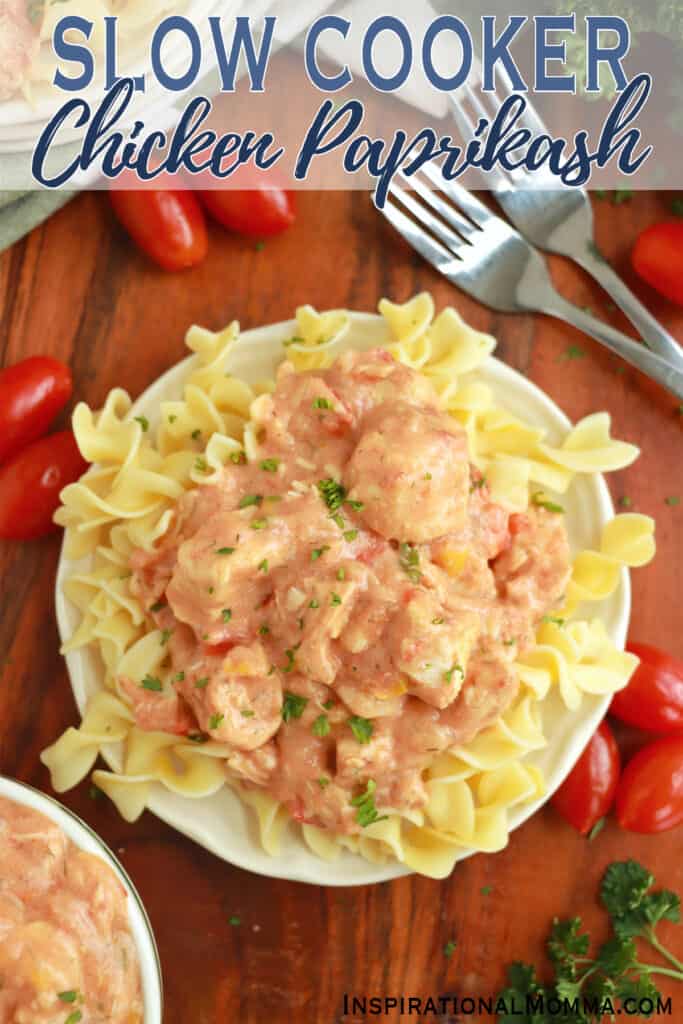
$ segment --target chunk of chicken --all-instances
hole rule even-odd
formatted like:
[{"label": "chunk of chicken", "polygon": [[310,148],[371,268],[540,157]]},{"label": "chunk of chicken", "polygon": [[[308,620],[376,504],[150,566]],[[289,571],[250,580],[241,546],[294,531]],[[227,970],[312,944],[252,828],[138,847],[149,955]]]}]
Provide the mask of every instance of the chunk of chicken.
[{"label": "chunk of chicken", "polygon": [[434,410],[416,407],[404,402],[395,402],[377,407],[363,421],[363,432],[345,470],[344,477],[351,499],[362,502],[363,507],[359,514],[362,521],[385,538],[404,541],[425,542],[448,533],[464,530],[467,522],[467,503],[469,491],[469,470],[466,433],[452,418]]},{"label": "chunk of chicken", "polygon": [[502,599],[518,611],[523,611],[534,620],[539,618],[558,603],[564,594],[571,572],[569,543],[563,515],[548,511],[540,507],[530,507],[526,513],[512,516],[510,520],[511,539],[510,546],[493,562],[493,570]]},{"label": "chunk of chicken", "polygon": [[272,670],[264,649],[257,641],[247,646],[236,646],[221,659],[213,657],[204,670],[207,674],[200,678],[186,674],[178,686],[191,707],[201,728],[219,741],[228,743],[242,750],[251,751],[265,743],[277,732],[281,721],[282,690],[279,674]]},{"label": "chunk of chicken", "polygon": [[416,589],[413,598],[399,609],[388,631],[388,639],[393,660],[398,670],[405,676],[408,692],[437,708],[445,708],[455,699],[465,677],[469,655],[480,630],[479,617],[472,611],[463,610],[454,615],[449,614],[434,594]]}]

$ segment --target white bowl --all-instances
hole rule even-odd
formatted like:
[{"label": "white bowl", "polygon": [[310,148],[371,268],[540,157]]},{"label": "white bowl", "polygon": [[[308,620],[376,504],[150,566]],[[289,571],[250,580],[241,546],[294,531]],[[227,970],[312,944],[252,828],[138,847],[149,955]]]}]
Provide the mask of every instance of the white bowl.
[{"label": "white bowl", "polygon": [[[210,798],[189,801],[158,785],[154,787],[148,806],[158,817],[228,862],[263,875],[323,885],[353,885],[380,882],[411,873],[408,868],[394,860],[380,866],[344,850],[336,861],[326,862],[315,856],[292,827],[286,832],[280,857],[270,857],[259,844],[253,813],[228,786]],[[509,816],[511,830],[517,828],[543,804],[567,776],[607,710],[610,698],[585,695],[578,711],[568,712],[555,693],[543,702],[547,748],[529,755],[529,762],[541,767],[547,782],[547,795],[533,803],[512,809]],[[487,360],[479,374],[493,389],[499,401],[514,414],[547,429],[550,443],[558,443],[570,428],[570,421],[545,393],[521,375],[493,357]],[[609,492],[602,476],[578,476],[562,500],[573,551],[598,545],[602,526],[615,514]],[[246,331],[227,357],[226,370],[252,383],[272,376],[283,355],[282,342],[297,332],[295,320]],[[80,649],[65,655],[74,696],[82,714],[89,697],[102,687],[103,668],[96,650]],[[160,400],[180,398],[191,357],[171,368],[149,387],[136,402],[130,415],[145,415],[153,426],[158,422]],[[630,611],[629,575],[624,569],[619,589],[606,601],[590,606],[589,615],[601,618],[614,644],[624,647]],[[61,553],[56,586],[56,613],[61,640],[69,639],[79,624],[80,612],[63,596],[62,583],[70,575],[87,567],[87,562],[73,562]],[[353,313],[351,329],[340,346],[367,349],[387,341],[387,327],[381,316]],[[105,759],[116,770],[122,766],[121,744],[105,748]],[[463,851],[460,860],[474,851]]]},{"label": "white bowl", "polygon": [[131,880],[122,866],[100,837],[84,822],[71,811],[52,798],[28,785],[0,775],[0,797],[4,797],[43,814],[62,829],[68,838],[80,849],[100,857],[112,868],[126,890],[130,928],[138,952],[143,992],[144,1024],[161,1024],[163,1016],[163,994],[161,965],[152,929],[143,904]]}]

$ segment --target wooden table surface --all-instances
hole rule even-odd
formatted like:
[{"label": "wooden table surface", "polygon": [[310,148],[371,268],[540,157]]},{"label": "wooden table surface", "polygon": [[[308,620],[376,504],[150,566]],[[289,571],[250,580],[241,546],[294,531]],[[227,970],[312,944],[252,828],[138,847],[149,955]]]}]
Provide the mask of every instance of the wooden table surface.
[{"label": "wooden table surface", "polygon": [[[635,573],[631,635],[683,655],[680,603],[682,506],[669,506],[664,499],[681,491],[681,418],[674,401],[586,338],[545,317],[496,315],[451,288],[399,240],[372,209],[367,193],[303,193],[295,228],[262,247],[214,229],[205,265],[186,273],[169,276],[145,261],[114,222],[103,194],[83,194],[0,258],[0,364],[9,364],[34,353],[49,353],[71,363],[78,397],[97,407],[115,384],[136,395],[184,354],[182,335],[192,321],[215,329],[237,317],[244,328],[288,318],[298,304],[373,310],[382,294],[403,301],[420,289],[431,289],[439,306],[452,302],[472,324],[498,337],[498,356],[535,381],[574,419],[601,408],[610,410],[616,435],[642,446],[643,456],[634,466],[609,478],[614,497],[630,496],[634,508],[657,518],[659,555],[652,565]],[[327,889],[263,878],[227,865],[147,814],[133,826],[122,821],[107,800],[92,800],[85,782],[63,800],[89,822],[119,854],[148,907],[164,968],[167,1024],[330,1022],[358,1019],[343,1016],[343,993],[388,995],[493,994],[503,982],[505,964],[517,958],[543,962],[543,942],[553,915],[581,914],[600,938],[606,921],[595,900],[600,875],[611,860],[633,856],[648,864],[661,884],[683,889],[682,830],[651,838],[622,832],[612,821],[592,844],[579,837],[547,807],[513,835],[507,849],[495,856],[475,855],[443,882],[411,877],[369,888]],[[60,540],[56,535],[39,543],[0,545],[0,771],[51,792],[48,775],[38,753],[77,718],[55,627],[52,592]],[[670,195],[640,194],[620,205],[596,199],[597,239],[608,258],[632,284],[627,255],[638,230],[669,213]],[[553,263],[563,293],[622,328],[626,325],[599,290],[571,265]],[[649,307],[682,340],[683,312],[636,285]],[[663,931],[681,956],[683,940],[672,926]],[[679,991],[671,1020],[683,1020],[683,994]],[[442,949],[451,938],[458,944],[449,960]],[[583,355],[567,358],[569,345],[579,346]]]}]

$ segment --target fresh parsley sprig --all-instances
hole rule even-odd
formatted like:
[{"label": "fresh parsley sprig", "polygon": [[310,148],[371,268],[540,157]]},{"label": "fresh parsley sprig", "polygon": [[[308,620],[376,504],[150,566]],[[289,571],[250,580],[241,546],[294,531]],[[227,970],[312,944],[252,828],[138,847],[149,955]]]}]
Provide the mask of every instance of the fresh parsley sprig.
[{"label": "fresh parsley sprig", "polygon": [[[612,863],[604,874],[600,890],[601,900],[608,913],[614,934],[600,946],[594,957],[589,956],[590,936],[583,931],[580,917],[554,921],[547,943],[548,956],[556,974],[548,986],[540,983],[533,965],[517,962],[508,967],[508,985],[499,998],[504,1009],[497,1013],[502,1024],[558,1024],[598,1024],[606,1018],[614,1020],[625,1000],[651,1000],[654,1006],[660,994],[653,980],[654,975],[667,976],[683,982],[683,965],[660,941],[654,929],[661,920],[678,922],[680,918],[680,900],[676,894],[667,890],[651,890],[655,880],[650,872],[634,860]],[[636,942],[637,938],[646,941],[672,966],[667,967],[641,961]],[[564,1014],[550,1016],[545,1010],[551,1000],[567,1001]]]}]

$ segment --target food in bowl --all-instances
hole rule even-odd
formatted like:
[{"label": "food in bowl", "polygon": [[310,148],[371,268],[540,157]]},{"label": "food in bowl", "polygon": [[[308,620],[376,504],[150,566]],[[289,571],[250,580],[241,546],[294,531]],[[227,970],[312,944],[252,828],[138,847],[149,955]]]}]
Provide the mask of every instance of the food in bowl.
[{"label": "food in bowl", "polygon": [[585,602],[600,602],[619,586],[623,566],[644,564],[654,552],[652,520],[636,515],[621,515],[605,525],[596,550],[570,552],[561,497],[577,475],[624,467],[638,455],[636,447],[612,439],[606,413],[587,417],[558,444],[505,410],[479,373],[494,340],[471,329],[449,308],[435,318],[431,297],[423,295],[402,306],[381,303],[386,327],[354,337],[354,318],[345,311],[298,310],[296,327],[281,343],[276,381],[249,384],[226,371],[240,343],[236,324],[217,334],[192,328],[187,339],[197,356],[186,372],[182,394],[136,414],[123,392],[113,391],[100,414],[77,408],[73,427],[93,470],[65,492],[58,520],[67,527],[67,554],[86,560],[64,587],[82,619],[66,651],[94,643],[104,662],[105,687],[92,697],[80,730],[70,730],[43,755],[58,790],[72,785],[94,761],[103,738],[126,741],[118,773],[96,772],[96,780],[131,821],[141,812],[156,781],[182,797],[206,797],[229,783],[257,813],[262,846],[275,854],[284,823],[295,819],[308,846],[321,857],[334,857],[344,846],[376,861],[392,857],[426,874],[446,875],[463,849],[499,850],[507,839],[507,811],[543,796],[544,778],[526,756],[544,746],[543,711],[555,694],[568,709],[625,685],[637,661],[613,646],[599,617],[584,619],[575,613]]},{"label": "food in bowl", "polygon": [[55,822],[35,809],[0,795],[0,1020],[13,1024],[97,1024],[141,1024],[143,1018],[141,975],[137,951],[128,918],[127,893],[114,871],[102,858],[78,848]]}]

